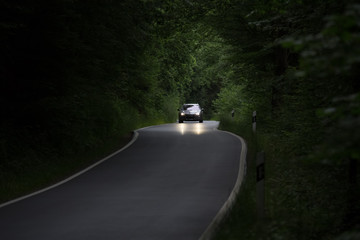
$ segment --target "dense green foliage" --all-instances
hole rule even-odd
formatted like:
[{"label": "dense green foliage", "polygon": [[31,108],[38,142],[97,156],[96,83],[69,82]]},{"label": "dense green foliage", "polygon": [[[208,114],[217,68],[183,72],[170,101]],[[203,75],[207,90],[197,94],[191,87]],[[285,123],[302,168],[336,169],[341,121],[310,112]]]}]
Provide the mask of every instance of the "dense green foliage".
[{"label": "dense green foliage", "polygon": [[[360,156],[360,83],[358,79],[360,66],[360,6],[353,1],[265,0],[162,0],[88,0],[60,0],[46,1],[0,0],[0,103],[3,114],[0,120],[0,192],[11,190],[14,194],[8,197],[1,197],[2,201],[24,192],[13,182],[30,180],[22,176],[30,172],[38,175],[61,165],[87,165],[85,158],[93,158],[111,150],[105,147],[140,126],[175,121],[178,107],[182,102],[198,102],[204,107],[207,118],[214,117],[221,120],[221,127],[245,136],[251,150],[248,160],[249,171],[253,170],[253,157],[257,150],[264,150],[266,155],[266,218],[264,226],[260,230],[254,221],[244,221],[241,216],[255,220],[255,208],[253,172],[249,173],[239,202],[219,233],[219,239],[289,239],[332,239],[344,233],[344,240],[353,231],[359,231],[359,176],[357,169]],[[251,133],[251,114],[255,109],[258,114],[257,147]],[[231,118],[233,109],[236,115]]]},{"label": "dense green foliage", "polygon": [[[218,239],[273,239],[333,239],[337,236],[341,239],[357,239],[359,235],[360,212],[358,163],[360,159],[359,123],[360,113],[359,57],[360,45],[360,6],[350,1],[346,4],[338,1],[230,1],[217,12],[213,21],[221,35],[234,46],[233,60],[235,76],[222,89],[214,103],[221,115],[223,128],[234,131],[248,139],[253,153],[255,150],[253,136],[247,132],[251,127],[251,112],[257,109],[257,128],[258,149],[266,152],[266,220],[261,226],[243,220],[242,215],[256,220],[255,183],[252,178],[244,186],[243,195],[239,199],[239,206],[235,208],[219,234]],[[230,110],[235,108],[235,118],[230,122]],[[248,206],[253,215],[243,211],[242,205]],[[255,171],[254,164],[250,164],[249,171]],[[251,155],[248,161],[256,161]]]}]

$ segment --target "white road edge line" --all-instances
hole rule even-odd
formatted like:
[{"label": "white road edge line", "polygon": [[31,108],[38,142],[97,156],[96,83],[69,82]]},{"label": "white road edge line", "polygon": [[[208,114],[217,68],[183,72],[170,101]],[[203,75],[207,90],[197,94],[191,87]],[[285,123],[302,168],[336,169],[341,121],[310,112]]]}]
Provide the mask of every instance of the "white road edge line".
[{"label": "white road edge line", "polygon": [[132,138],[130,142],[120,149],[104,158],[88,167],[81,171],[55,184],[40,190],[32,193],[1,204],[0,203],[0,208],[2,208],[9,205],[20,201],[31,197],[47,191],[54,188],[59,186],[81,175],[109,159],[115,155],[123,151],[132,145],[137,139],[139,135],[139,134],[136,129]]},{"label": "white road edge line", "polygon": [[245,177],[246,173],[246,162],[247,146],[245,140],[241,137],[233,133],[216,129],[216,130],[227,133],[231,135],[232,135],[240,140],[242,146],[241,147],[240,159],[239,170],[236,183],[229,197],[222,207],[216,215],[210,224],[203,233],[199,239],[200,240],[209,240],[213,238],[221,222],[228,213],[230,208],[234,205],[236,198],[239,193],[241,185]]}]

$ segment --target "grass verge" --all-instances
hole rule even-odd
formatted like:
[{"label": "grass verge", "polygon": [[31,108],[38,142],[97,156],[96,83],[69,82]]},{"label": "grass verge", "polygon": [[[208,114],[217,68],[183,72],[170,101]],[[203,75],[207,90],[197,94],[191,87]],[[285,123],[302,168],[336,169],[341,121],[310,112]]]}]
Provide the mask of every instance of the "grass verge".
[{"label": "grass verge", "polygon": [[256,218],[255,183],[256,185],[255,176],[255,165],[253,160],[255,156],[255,151],[251,131],[249,131],[244,127],[239,127],[231,121],[222,120],[220,123],[219,129],[229,131],[241,136],[246,140],[248,149],[246,158],[247,164],[247,170],[245,178],[240,189],[240,192],[232,208],[225,219],[221,223],[217,232],[214,238],[215,240],[234,239],[254,239],[255,232],[252,230],[255,222],[256,222]]}]

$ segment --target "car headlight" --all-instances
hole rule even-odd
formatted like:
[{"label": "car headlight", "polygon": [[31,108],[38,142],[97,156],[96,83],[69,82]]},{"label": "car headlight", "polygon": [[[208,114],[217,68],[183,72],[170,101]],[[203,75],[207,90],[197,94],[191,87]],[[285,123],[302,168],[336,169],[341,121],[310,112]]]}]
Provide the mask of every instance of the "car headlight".
[{"label": "car headlight", "polygon": [[200,112],[195,113],[198,117],[200,114]]},{"label": "car headlight", "polygon": [[181,112],[180,115],[183,116],[186,114],[183,112]]}]

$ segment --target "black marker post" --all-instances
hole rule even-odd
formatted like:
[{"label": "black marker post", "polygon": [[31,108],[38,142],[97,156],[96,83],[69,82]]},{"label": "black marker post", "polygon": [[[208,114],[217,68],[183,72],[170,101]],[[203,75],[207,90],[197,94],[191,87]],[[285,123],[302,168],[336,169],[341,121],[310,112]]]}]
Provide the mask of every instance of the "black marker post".
[{"label": "black marker post", "polygon": [[265,169],[264,156],[264,152],[258,152],[257,154],[256,167],[256,178],[257,182],[256,186],[257,198],[257,213],[258,221],[262,221],[264,219],[264,215],[265,195]]}]

